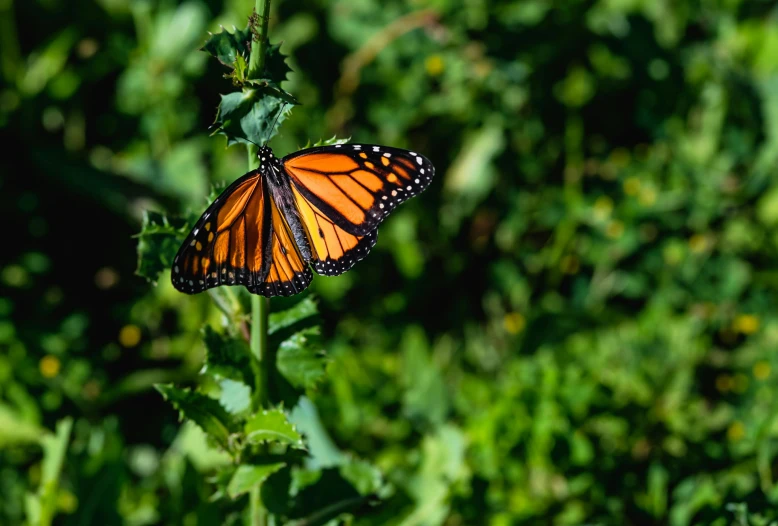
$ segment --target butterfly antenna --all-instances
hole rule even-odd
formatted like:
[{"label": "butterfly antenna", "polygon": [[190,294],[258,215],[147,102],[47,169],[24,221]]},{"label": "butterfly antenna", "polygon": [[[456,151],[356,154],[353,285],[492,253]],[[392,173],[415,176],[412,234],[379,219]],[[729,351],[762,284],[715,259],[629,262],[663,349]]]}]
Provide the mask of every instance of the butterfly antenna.
[{"label": "butterfly antenna", "polygon": [[272,127],[270,129],[268,133],[268,136],[265,142],[265,147],[269,141],[271,134],[272,136],[272,131],[274,130],[280,116],[288,103],[284,103],[281,109],[277,114]]},{"label": "butterfly antenna", "polygon": [[[207,128],[210,130],[216,128],[211,134],[211,136],[215,135],[217,133],[221,130],[223,130],[223,124],[222,124],[217,127],[215,122]],[[253,144],[259,148],[261,146],[256,143],[245,137],[242,139],[244,139],[250,143]]]}]

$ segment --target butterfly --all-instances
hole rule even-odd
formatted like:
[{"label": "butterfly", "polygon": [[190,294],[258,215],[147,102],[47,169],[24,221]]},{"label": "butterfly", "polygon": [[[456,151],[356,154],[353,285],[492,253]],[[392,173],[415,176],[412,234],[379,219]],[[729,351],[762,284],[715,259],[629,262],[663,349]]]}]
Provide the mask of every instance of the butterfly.
[{"label": "butterfly", "polygon": [[431,162],[423,155],[403,149],[365,144],[338,144],[304,149],[278,159],[267,145],[258,148],[259,168],[243,175],[222,192],[204,212],[184,241],[173,261],[171,277],[175,289],[188,294],[195,294],[220,285],[243,285],[252,293],[264,296],[288,296],[301,292],[309,286],[313,278],[311,267],[320,275],[332,276],[341,274],[365,257],[376,243],[378,226],[396,206],[424,190],[433,178],[435,170]]}]

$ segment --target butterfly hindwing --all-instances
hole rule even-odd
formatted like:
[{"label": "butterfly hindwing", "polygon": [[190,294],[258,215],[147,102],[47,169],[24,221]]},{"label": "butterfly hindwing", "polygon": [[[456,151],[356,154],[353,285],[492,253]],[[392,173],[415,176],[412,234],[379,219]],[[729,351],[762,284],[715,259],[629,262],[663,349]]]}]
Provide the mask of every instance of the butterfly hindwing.
[{"label": "butterfly hindwing", "polygon": [[259,284],[249,288],[250,292],[260,294],[264,296],[288,296],[301,292],[310,285],[313,275],[298,246],[286,216],[277,205],[273,197],[270,198],[271,206],[270,266],[267,275]]},{"label": "butterfly hindwing", "polygon": [[377,239],[376,229],[363,236],[356,236],[344,230],[324,213],[315,205],[303,197],[294,186],[292,190],[300,217],[301,222],[305,229],[311,251],[311,263],[318,274],[331,276],[338,275],[349,269],[358,261],[364,258],[375,244]]},{"label": "butterfly hindwing", "polygon": [[330,221],[347,233],[360,237],[373,232],[383,219],[399,204],[423,191],[429,184],[434,174],[434,167],[426,157],[411,151],[375,145],[343,144],[305,149],[283,158],[282,163],[297,194],[296,198],[299,209],[301,200],[305,200]]}]

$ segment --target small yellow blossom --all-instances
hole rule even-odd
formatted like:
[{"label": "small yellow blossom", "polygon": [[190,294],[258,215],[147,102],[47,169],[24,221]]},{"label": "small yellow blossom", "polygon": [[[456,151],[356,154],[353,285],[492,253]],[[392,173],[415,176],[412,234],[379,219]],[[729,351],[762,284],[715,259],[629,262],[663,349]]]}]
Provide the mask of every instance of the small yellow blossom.
[{"label": "small yellow blossom", "polygon": [[518,334],[523,331],[526,325],[526,321],[524,317],[521,313],[516,312],[512,312],[505,315],[503,322],[505,328],[509,333],[514,334]]},{"label": "small yellow blossom", "polygon": [[614,204],[611,198],[607,196],[599,196],[596,200],[593,206],[593,211],[595,218],[599,220],[604,220],[611,216],[610,215],[613,209]]},{"label": "small yellow blossom", "polygon": [[708,249],[709,245],[707,236],[700,234],[694,234],[689,240],[688,242],[690,250],[694,253],[699,254],[704,252]]},{"label": "small yellow blossom", "polygon": [[606,235],[612,239],[616,239],[620,238],[623,234],[625,229],[623,222],[618,220],[614,220],[609,222],[606,228]]},{"label": "small yellow blossom", "polygon": [[51,355],[46,355],[40,360],[39,365],[39,369],[42,375],[47,378],[52,378],[56,377],[59,373],[61,368],[61,363],[59,359],[55,356]]},{"label": "small yellow blossom", "polygon": [[760,321],[756,315],[750,314],[741,314],[736,317],[733,323],[733,329],[738,332],[748,335],[755,333],[759,329]]},{"label": "small yellow blossom", "polygon": [[754,377],[760,380],[764,380],[768,378],[770,374],[771,370],[770,364],[767,361],[761,360],[754,365],[753,370]]},{"label": "small yellow blossom", "polygon": [[132,324],[124,326],[120,331],[119,336],[119,341],[122,346],[127,347],[133,347],[137,346],[141,339],[141,331],[139,327]]},{"label": "small yellow blossom", "polygon": [[630,196],[634,196],[638,194],[641,188],[641,183],[639,178],[633,176],[626,179],[623,184],[623,189],[626,194]]},{"label": "small yellow blossom", "polygon": [[638,197],[639,202],[641,205],[649,207],[655,204],[658,196],[657,191],[653,188],[649,187],[645,187],[640,190]]},{"label": "small yellow blossom", "polygon": [[727,431],[727,438],[731,441],[738,441],[745,437],[745,428],[743,424],[738,421],[734,421],[729,427]]},{"label": "small yellow blossom", "polygon": [[425,66],[427,73],[431,76],[439,76],[444,71],[445,67],[444,61],[440,55],[435,54],[427,57],[425,61]]}]

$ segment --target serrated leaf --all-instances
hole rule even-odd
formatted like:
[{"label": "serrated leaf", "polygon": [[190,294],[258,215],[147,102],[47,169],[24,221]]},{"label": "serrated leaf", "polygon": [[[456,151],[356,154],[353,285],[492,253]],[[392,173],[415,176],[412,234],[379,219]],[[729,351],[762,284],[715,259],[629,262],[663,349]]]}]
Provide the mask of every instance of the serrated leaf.
[{"label": "serrated leaf", "polygon": [[281,82],[287,80],[287,74],[293,70],[285,63],[286,56],[282,54],[280,50],[281,44],[268,44],[265,58],[265,69],[262,76],[274,85],[279,86]]},{"label": "serrated leaf", "polygon": [[203,338],[206,349],[206,357],[203,372],[212,375],[239,381],[251,386],[253,379],[250,360],[250,349],[248,344],[244,339],[232,337],[218,333],[211,326],[205,326],[203,330]]},{"label": "serrated leaf", "polygon": [[250,52],[252,36],[250,26],[242,30],[235,29],[234,33],[229,33],[226,29],[216,34],[211,35],[201,49],[218,59],[221,63],[232,68],[238,56],[242,56],[247,62]]},{"label": "serrated leaf", "polygon": [[328,146],[342,144],[346,144],[352,139],[349,137],[344,139],[338,138],[334,135],[329,139],[321,139],[316,142],[312,144],[310,140],[300,149],[304,149],[323,146]]},{"label": "serrated leaf", "polygon": [[215,124],[218,128],[215,133],[224,134],[228,139],[228,146],[240,143],[249,143],[262,144],[271,139],[288,113],[287,107],[289,103],[273,95],[275,91],[268,88],[259,88],[240,92],[234,92],[223,96],[218,110]]},{"label": "serrated leaf", "polygon": [[304,448],[301,435],[287,419],[286,415],[281,410],[264,410],[251,417],[245,426],[246,439],[249,443],[256,444],[267,442],[273,442],[287,444],[296,448]]},{"label": "serrated leaf", "polygon": [[177,218],[169,218],[162,214],[151,211],[144,211],[141,232],[133,237],[139,238],[137,247],[138,261],[136,274],[145,278],[150,281],[155,283],[162,272],[170,267],[177,252],[186,235],[188,224],[185,220]]},{"label": "serrated leaf", "polygon": [[311,297],[306,297],[292,307],[283,311],[271,313],[268,322],[268,333],[273,334],[284,328],[289,327],[300,321],[315,315],[318,313],[317,304]]},{"label": "serrated leaf", "polygon": [[155,384],[155,388],[178,410],[181,418],[185,418],[195,423],[224,448],[230,450],[229,436],[234,427],[232,420],[226,410],[215,400],[207,396],[187,388],[178,388],[169,384]]},{"label": "serrated leaf", "polygon": [[284,467],[286,463],[275,463],[263,465],[242,465],[237,468],[234,473],[228,484],[227,489],[229,496],[234,499],[248,492],[253,488],[261,484],[272,474]]},{"label": "serrated leaf", "polygon": [[296,333],[282,343],[279,347],[276,359],[277,368],[284,377],[295,387],[302,389],[313,388],[325,375],[325,371],[328,361],[324,352],[313,339],[319,335],[319,327],[312,327]]},{"label": "serrated leaf", "polygon": [[219,381],[221,392],[219,399],[219,403],[231,414],[235,415],[239,415],[249,411],[251,403],[251,388],[243,382],[226,378]]}]

